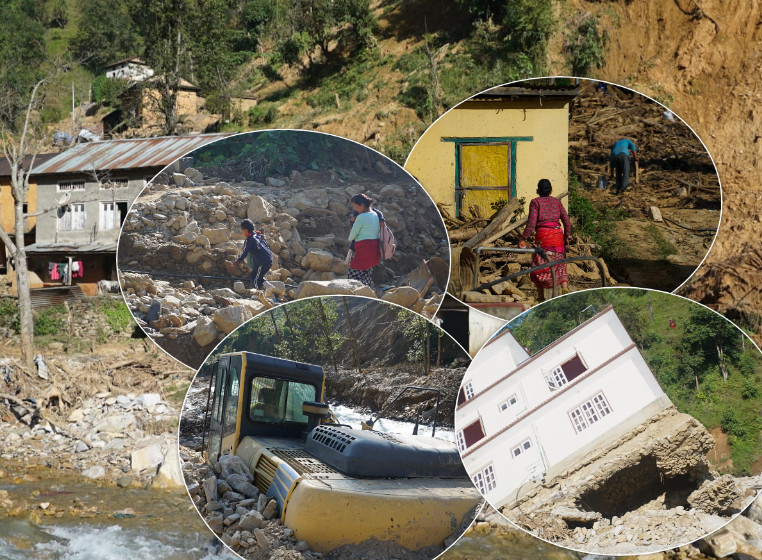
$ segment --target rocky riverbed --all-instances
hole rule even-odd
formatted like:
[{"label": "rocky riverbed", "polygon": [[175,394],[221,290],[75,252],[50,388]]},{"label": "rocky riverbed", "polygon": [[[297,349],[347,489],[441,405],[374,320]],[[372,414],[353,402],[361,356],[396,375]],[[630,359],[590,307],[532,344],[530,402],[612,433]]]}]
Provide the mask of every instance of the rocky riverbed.
[{"label": "rocky riverbed", "polygon": [[[287,177],[268,177],[264,184],[253,181],[226,182],[191,168],[164,178],[171,184],[151,184],[137,199],[125,221],[118,252],[121,285],[128,304],[141,327],[166,350],[190,366],[197,367],[215,344],[232,330],[256,314],[285,301],[326,294],[377,296],[432,318],[440,303],[448,275],[449,255],[446,232],[438,212],[424,191],[409,177],[360,176],[348,171],[294,171]],[[356,193],[365,193],[376,199],[389,227],[394,231],[397,250],[393,257],[373,269],[374,289],[346,278],[349,223],[349,198]],[[233,262],[241,252],[240,220],[249,217],[264,234],[274,255],[264,291],[248,289],[248,273]]]},{"label": "rocky riverbed", "polygon": [[136,488],[183,488],[177,457],[177,439],[175,433],[179,411],[178,392],[183,395],[192,372],[141,340],[126,340],[99,346],[94,354],[71,354],[51,348],[39,355],[33,369],[24,367],[18,358],[2,359],[3,378],[0,383],[0,461],[24,462],[78,475],[102,484]]}]

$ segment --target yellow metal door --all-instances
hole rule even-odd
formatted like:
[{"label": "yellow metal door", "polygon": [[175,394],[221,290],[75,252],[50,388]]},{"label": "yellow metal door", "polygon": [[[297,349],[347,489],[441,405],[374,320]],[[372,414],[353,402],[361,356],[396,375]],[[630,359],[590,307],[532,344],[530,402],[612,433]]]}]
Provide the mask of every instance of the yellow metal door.
[{"label": "yellow metal door", "polygon": [[462,195],[460,207],[463,215],[470,216],[488,217],[495,212],[489,205],[501,198],[506,200],[510,199],[510,144],[462,144],[460,148],[460,186]]}]

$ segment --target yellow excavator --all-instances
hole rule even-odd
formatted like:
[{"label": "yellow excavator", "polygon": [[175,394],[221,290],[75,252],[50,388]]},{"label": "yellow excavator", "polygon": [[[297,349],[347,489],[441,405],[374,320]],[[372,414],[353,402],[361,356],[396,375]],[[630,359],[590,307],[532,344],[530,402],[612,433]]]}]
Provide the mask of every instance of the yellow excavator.
[{"label": "yellow excavator", "polygon": [[[363,429],[355,429],[338,422],[324,402],[325,376],[321,367],[248,352],[233,352],[219,355],[213,365],[205,418],[203,447],[206,461],[212,465],[223,454],[236,454],[245,461],[259,490],[277,501],[282,523],[293,530],[296,538],[307,542],[312,550],[325,553],[344,545],[359,544],[369,539],[394,542],[412,551],[431,546],[442,546],[479,502],[480,496],[465,472],[454,444],[429,436],[389,434],[372,429],[373,421],[363,423]],[[439,397],[438,392],[431,433],[435,430]]]}]

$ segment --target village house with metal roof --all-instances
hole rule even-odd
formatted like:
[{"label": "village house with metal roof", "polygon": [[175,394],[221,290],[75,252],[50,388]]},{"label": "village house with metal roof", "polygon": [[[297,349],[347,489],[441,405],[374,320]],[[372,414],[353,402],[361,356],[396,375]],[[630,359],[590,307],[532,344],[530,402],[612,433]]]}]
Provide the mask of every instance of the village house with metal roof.
[{"label": "village house with metal roof", "polygon": [[[131,204],[150,180],[167,166],[198,147],[225,137],[230,134],[201,134],[197,135],[113,140],[79,144],[34,166],[31,178],[35,185],[34,201],[29,203],[38,213],[26,247],[32,288],[59,286],[78,286],[84,294],[95,295],[99,280],[116,280],[116,248],[121,226]],[[12,223],[4,223],[2,227],[12,227]]]}]

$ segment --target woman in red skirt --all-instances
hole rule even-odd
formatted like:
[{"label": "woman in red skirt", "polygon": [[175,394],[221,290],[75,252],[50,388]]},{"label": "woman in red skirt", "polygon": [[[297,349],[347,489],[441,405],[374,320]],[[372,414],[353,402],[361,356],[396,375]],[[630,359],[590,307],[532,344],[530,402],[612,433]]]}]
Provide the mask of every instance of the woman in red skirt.
[{"label": "woman in red skirt", "polygon": [[[559,260],[565,258],[565,252],[571,230],[571,224],[567,213],[560,200],[552,196],[552,185],[548,179],[541,179],[538,183],[537,192],[539,196],[530,202],[528,220],[522,236],[525,240],[535,233],[535,243],[544,249],[550,261]],[[545,301],[545,290],[553,287],[551,268],[547,268],[530,274],[530,278],[537,288],[539,301]],[[555,284],[561,286],[563,293],[568,292],[568,280],[566,263],[553,266],[555,273]],[[532,267],[548,262],[538,254],[532,254]],[[521,246],[525,246],[524,240]]]},{"label": "woman in red skirt", "polygon": [[380,230],[381,214],[372,208],[373,199],[363,194],[357,194],[350,199],[351,206],[357,214],[355,218],[349,235],[350,249],[353,253],[349,265],[348,278],[357,280],[367,285],[371,285],[371,269],[380,263],[379,234]]}]

